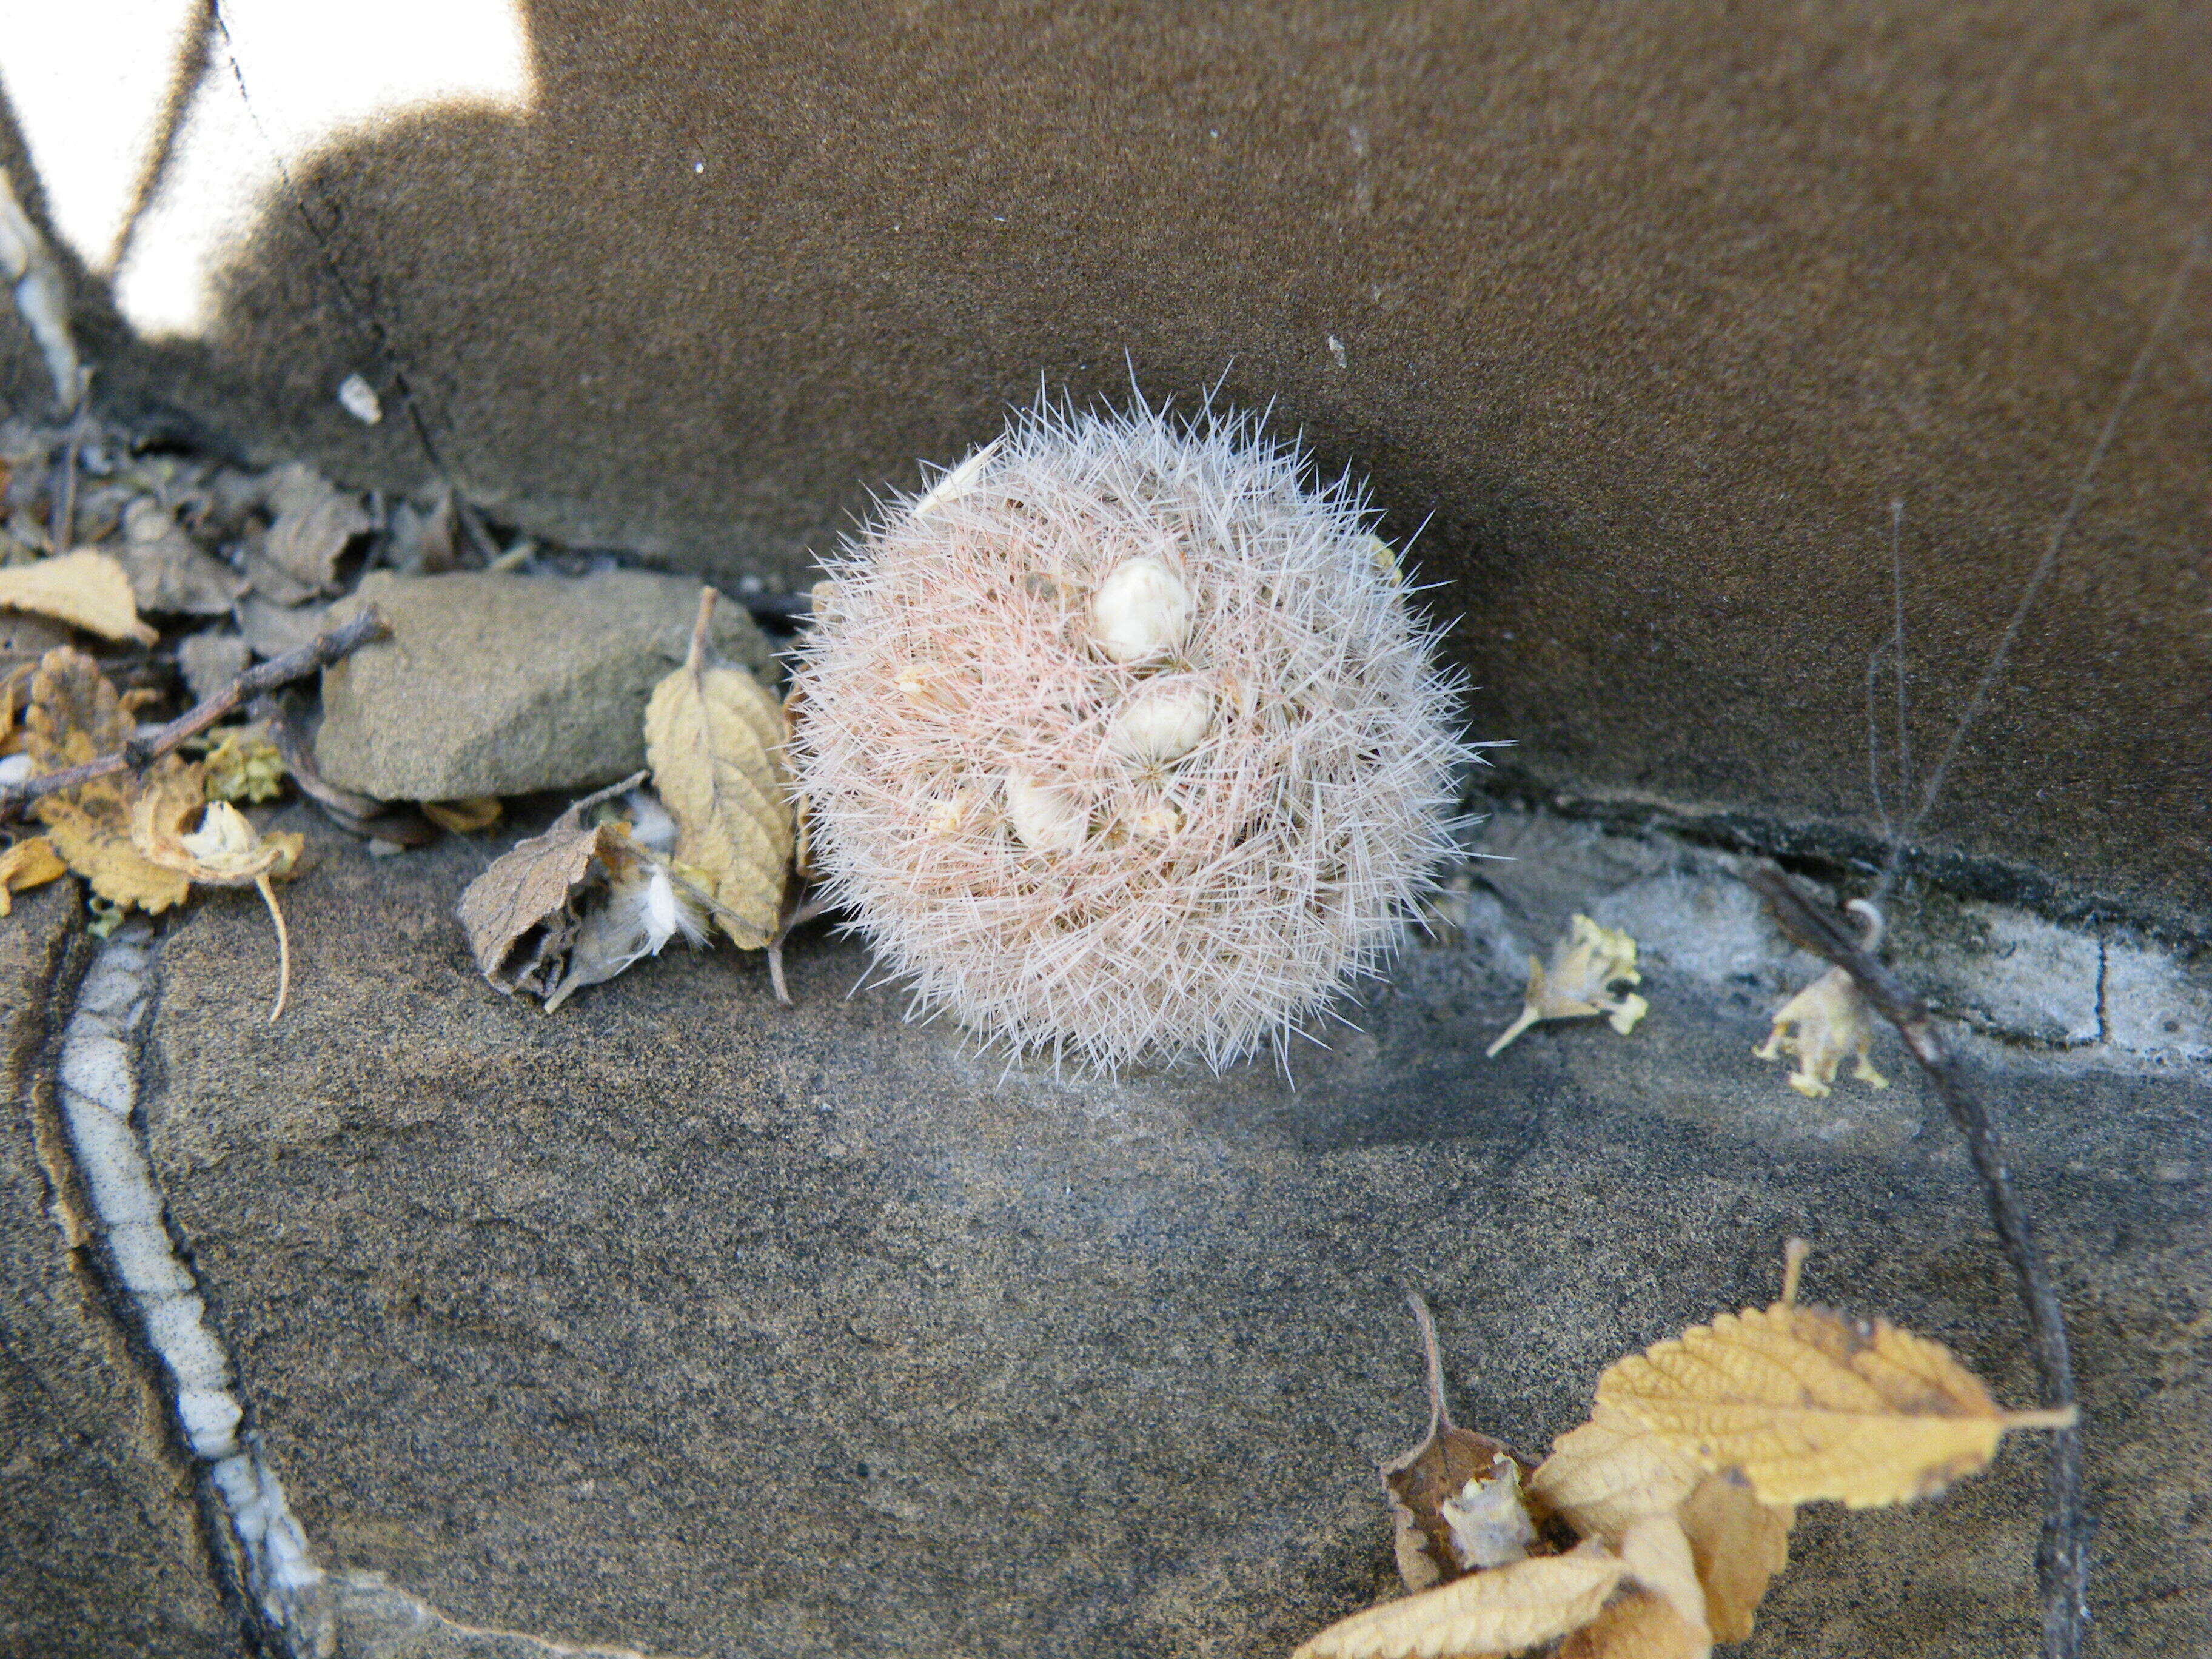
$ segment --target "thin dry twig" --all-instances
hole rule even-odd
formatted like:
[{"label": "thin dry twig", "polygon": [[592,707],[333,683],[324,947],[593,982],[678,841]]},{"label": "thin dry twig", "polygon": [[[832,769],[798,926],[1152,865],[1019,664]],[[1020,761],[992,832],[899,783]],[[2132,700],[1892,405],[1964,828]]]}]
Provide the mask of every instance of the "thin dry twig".
[{"label": "thin dry twig", "polygon": [[[1897,1029],[1964,1138],[1982,1184],[2002,1249],[2014,1274],[2028,1321],[2045,1405],[2054,1409],[2075,1407],[2076,1395],[2063,1310],[2041,1264],[2027,1214],[2014,1188],[1996,1124],[1969,1090],[1923,1003],[1898,974],[1867,953],[1840,919],[1808,898],[1778,868],[1760,862],[1746,866],[1743,878],[1769,902],[1781,927],[1793,941],[1848,972],[1872,1006]],[[2081,1429],[2068,1425],[2054,1433],[2037,1567],[2044,1602],[2043,1651],[2046,1659],[2077,1659],[2088,1618],[2086,1594],[2087,1564]],[[1860,899],[1849,908],[1879,918],[1874,906]]]},{"label": "thin dry twig", "polygon": [[303,647],[252,668],[178,719],[132,738],[116,751],[76,766],[0,787],[0,822],[40,799],[118,772],[140,769],[210,726],[249,699],[335,663],[388,631],[381,617],[373,606],[343,625],[325,632]]}]

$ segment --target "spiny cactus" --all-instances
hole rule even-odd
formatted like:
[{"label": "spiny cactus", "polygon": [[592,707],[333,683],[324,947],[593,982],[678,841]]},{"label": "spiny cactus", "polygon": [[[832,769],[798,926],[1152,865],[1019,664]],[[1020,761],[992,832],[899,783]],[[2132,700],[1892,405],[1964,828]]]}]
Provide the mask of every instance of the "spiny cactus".
[{"label": "spiny cactus", "polygon": [[1041,404],[915,499],[898,501],[831,560],[795,682],[793,758],[823,881],[890,970],[912,981],[919,1010],[944,1010],[1015,1054],[1048,1048],[1109,1070],[1137,1060],[1195,1054],[1217,1069],[1269,1041],[1279,1048],[1353,977],[1377,971],[1449,843],[1455,769],[1472,751],[1455,734],[1455,684],[1430,661],[1435,635],[1416,617],[1396,556],[1368,530],[1362,497],[1346,483],[1310,488],[1305,458],[1242,416],[1079,413]]}]

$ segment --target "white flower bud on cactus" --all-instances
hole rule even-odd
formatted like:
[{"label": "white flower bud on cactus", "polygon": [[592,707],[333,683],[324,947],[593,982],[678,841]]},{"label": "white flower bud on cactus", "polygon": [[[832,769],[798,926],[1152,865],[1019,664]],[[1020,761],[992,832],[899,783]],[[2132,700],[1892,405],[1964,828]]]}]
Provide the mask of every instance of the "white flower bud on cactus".
[{"label": "white flower bud on cactus", "polygon": [[1213,698],[1203,685],[1171,682],[1147,685],[1135,693],[1109,720],[1105,734],[1106,750],[1115,757],[1139,764],[1164,764],[1182,758],[1202,743],[1212,722]]},{"label": "white flower bud on cactus", "polygon": [[826,898],[848,909],[890,969],[915,981],[919,1007],[940,1007],[1015,1052],[1053,1048],[1108,1066],[1191,1053],[1218,1066],[1298,1029],[1354,978],[1377,971],[1449,845],[1456,769],[1471,751],[1455,733],[1453,682],[1430,665],[1435,635],[1415,618],[1403,574],[1378,554],[1355,491],[1309,487],[1302,457],[1242,419],[1209,417],[1192,429],[1143,410],[1121,418],[1046,410],[1019,417],[995,448],[951,474],[920,514],[902,506],[838,554],[796,678],[792,753]]},{"label": "white flower bud on cactus", "polygon": [[1092,635],[1100,650],[1116,663],[1131,664],[1148,662],[1178,650],[1188,636],[1193,618],[1193,601],[1188,588],[1164,563],[1147,555],[1121,561],[1101,582],[1091,602]]},{"label": "white flower bud on cactus", "polygon": [[1007,817],[1018,838],[1033,852],[1065,853],[1082,845],[1087,836],[1088,815],[1068,790],[1042,784],[1018,774],[1008,778],[1006,787]]}]

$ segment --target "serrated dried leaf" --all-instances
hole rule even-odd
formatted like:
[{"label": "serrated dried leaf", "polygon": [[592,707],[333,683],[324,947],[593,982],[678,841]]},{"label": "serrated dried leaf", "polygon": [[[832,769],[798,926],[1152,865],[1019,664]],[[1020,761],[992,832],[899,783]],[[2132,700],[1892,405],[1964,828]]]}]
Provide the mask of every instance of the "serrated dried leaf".
[{"label": "serrated dried leaf", "polygon": [[1419,1295],[1408,1295],[1422,1341],[1430,1413],[1428,1430],[1421,1442],[1380,1469],[1392,1511],[1395,1558],[1405,1589],[1414,1593],[1456,1578],[1477,1565],[1493,1565],[1468,1559],[1446,1507],[1466,1498],[1470,1486],[1477,1487],[1476,1504],[1480,1504],[1482,1483],[1496,1480],[1507,1468],[1513,1471],[1512,1500],[1519,1504],[1519,1468],[1502,1443],[1453,1424],[1443,1394],[1441,1358],[1431,1315]]},{"label": "serrated dried leaf", "polygon": [[1824,1308],[1778,1302],[1766,1309],[1726,1316],[1613,1364],[1599,1381],[1598,1402],[1620,1408],[1689,1451],[1710,1471],[1740,1470],[1761,1502],[1780,1505],[1829,1498],[1856,1509],[1929,1495],[1986,1466],[2006,1429],[2070,1424],[2072,1413],[2007,1413],[1996,1407],[1984,1385],[1940,1346],[1880,1321],[1853,1322]]},{"label": "serrated dried leaf", "polygon": [[781,707],[774,696],[742,667],[708,665],[703,657],[715,594],[707,589],[686,662],[655,687],[645,718],[647,757],[656,790],[678,827],[676,861],[696,871],[724,932],[743,949],[763,949],[776,933],[793,849],[794,830],[782,752],[786,732]]},{"label": "serrated dried leaf", "polygon": [[1763,1504],[1746,1485],[1723,1474],[1708,1474],[1676,1511],[1690,1547],[1706,1601],[1706,1618],[1715,1640],[1726,1643],[1745,1641],[1753,1631],[1755,1611],[1773,1577],[1787,1566],[1789,1538],[1795,1520],[1795,1507]]},{"label": "serrated dried leaf", "polygon": [[1624,1576],[1623,1563],[1600,1546],[1588,1544],[1566,1555],[1537,1557],[1479,1573],[1356,1613],[1324,1631],[1298,1648],[1292,1659],[1429,1659],[1514,1653],[1555,1639],[1595,1620]]},{"label": "serrated dried leaf", "polygon": [[160,638],[156,631],[140,622],[130,579],[113,555],[92,548],[84,548],[25,565],[0,568],[0,608],[33,612],[54,618],[107,639],[152,644]]},{"label": "serrated dried leaf", "polygon": [[598,870],[618,873],[639,858],[621,823],[585,824],[583,814],[598,803],[637,785],[641,775],[574,803],[544,833],[520,842],[483,872],[465,891],[457,910],[479,969],[494,987],[507,995],[520,988],[549,996],[559,982],[579,920],[571,901]]},{"label": "serrated dried leaf", "polygon": [[418,804],[423,814],[444,830],[455,835],[475,833],[495,825],[502,816],[503,805],[499,797],[487,796]]},{"label": "serrated dried leaf", "polygon": [[1643,1516],[1671,1510],[1692,1492],[1705,1471],[1691,1455],[1627,1413],[1602,1404],[1595,1408],[1591,1421],[1557,1438],[1553,1455],[1539,1467],[1529,1483],[1529,1490],[1584,1537],[1613,1537]]},{"label": "serrated dried leaf", "polygon": [[0,918],[11,914],[12,895],[49,883],[68,873],[68,866],[46,836],[30,836],[0,852]]},{"label": "serrated dried leaf", "polygon": [[[138,787],[127,773],[118,773],[45,798],[34,807],[62,858],[90,882],[96,895],[119,907],[137,906],[156,914],[183,901],[190,888],[186,877],[146,860],[131,842],[131,817]],[[32,678],[25,722],[25,744],[38,775],[62,770],[116,751],[132,735],[134,725],[122,701],[91,658],[68,647],[48,653]]]}]

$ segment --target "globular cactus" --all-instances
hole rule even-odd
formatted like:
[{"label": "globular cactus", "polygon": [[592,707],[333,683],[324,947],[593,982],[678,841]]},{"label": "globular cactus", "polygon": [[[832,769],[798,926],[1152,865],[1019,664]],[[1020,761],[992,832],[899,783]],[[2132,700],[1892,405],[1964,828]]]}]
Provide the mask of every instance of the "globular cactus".
[{"label": "globular cactus", "polygon": [[1455,732],[1455,683],[1431,662],[1435,634],[1415,616],[1402,570],[1348,483],[1310,488],[1304,457],[1241,416],[1079,414],[1042,405],[832,557],[795,682],[793,760],[822,880],[890,971],[912,980],[918,1009],[943,1010],[1016,1054],[1044,1048],[1112,1070],[1133,1060],[1195,1054],[1217,1068],[1303,1027],[1353,977],[1377,972],[1450,844],[1455,770],[1472,751]]}]

